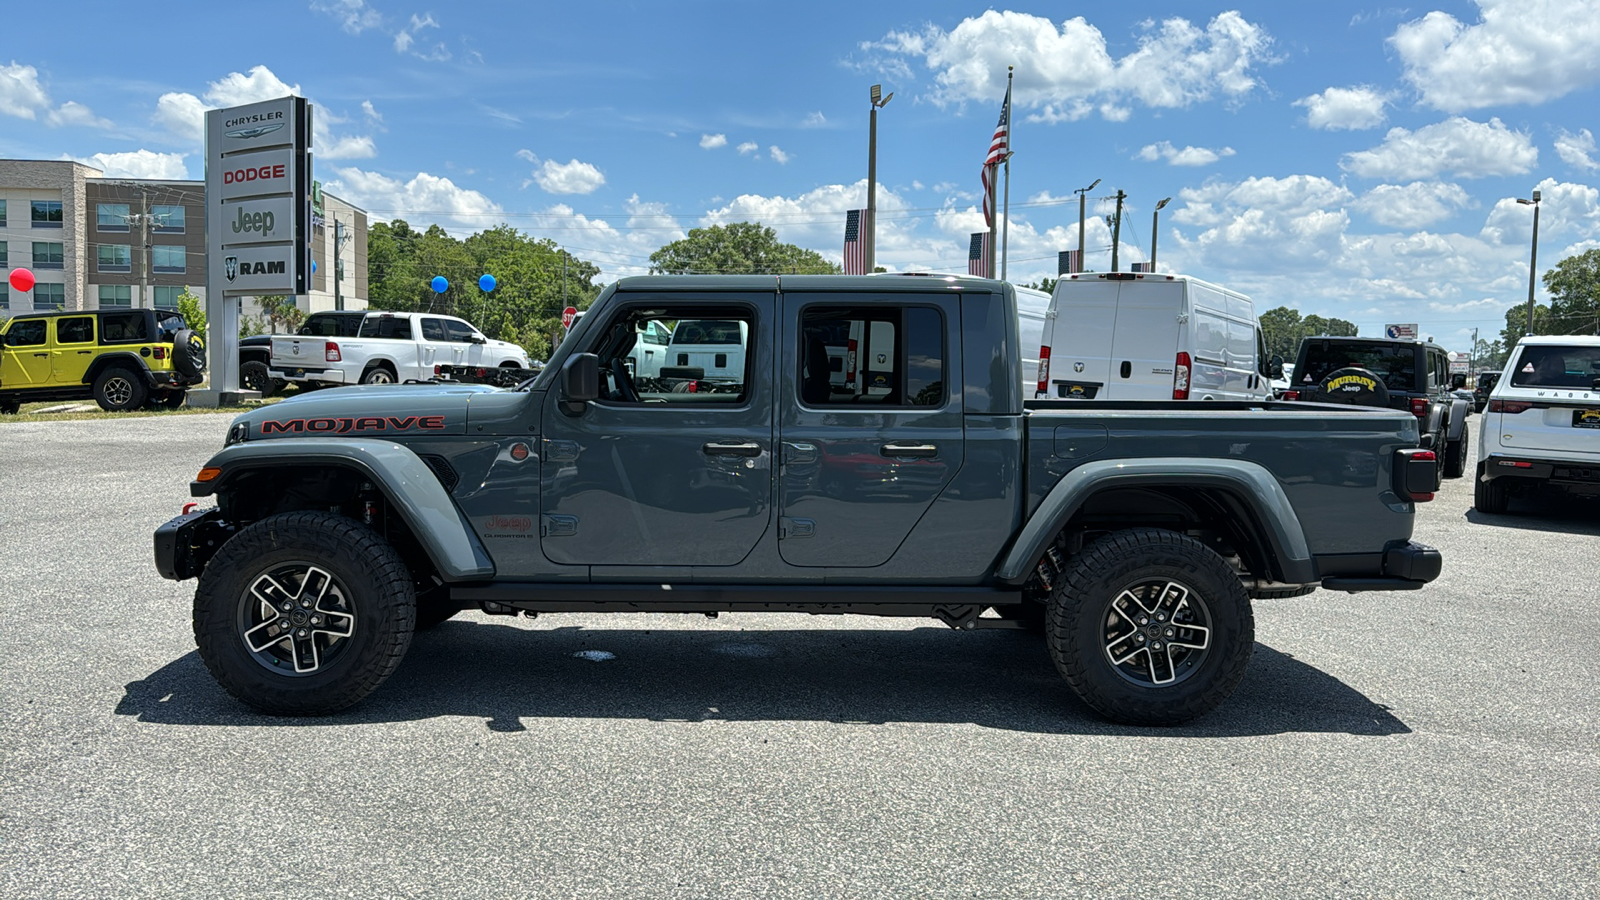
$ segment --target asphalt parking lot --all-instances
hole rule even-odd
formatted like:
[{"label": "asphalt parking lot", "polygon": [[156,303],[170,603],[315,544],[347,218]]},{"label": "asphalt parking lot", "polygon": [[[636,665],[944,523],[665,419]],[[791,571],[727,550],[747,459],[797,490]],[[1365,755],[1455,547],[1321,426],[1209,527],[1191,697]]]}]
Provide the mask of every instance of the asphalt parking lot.
[{"label": "asphalt parking lot", "polygon": [[399,672],[365,704],[326,720],[258,717],[222,693],[197,660],[188,616],[193,584],[162,581],[151,564],[150,533],[187,499],[187,481],[221,442],[229,417],[199,416],[0,425],[0,894],[7,896],[831,896],[1595,896],[1600,893],[1600,666],[1594,627],[1600,616],[1600,503],[1519,500],[1517,517],[1473,512],[1470,479],[1451,482],[1420,513],[1416,536],[1445,553],[1444,576],[1423,591],[1258,601],[1256,655],[1243,685],[1224,708],[1183,729],[1117,728],[1090,715],[1061,684],[1038,638],[1010,631],[954,632],[934,622],[795,616],[546,616],[532,622],[467,614],[417,638]]}]

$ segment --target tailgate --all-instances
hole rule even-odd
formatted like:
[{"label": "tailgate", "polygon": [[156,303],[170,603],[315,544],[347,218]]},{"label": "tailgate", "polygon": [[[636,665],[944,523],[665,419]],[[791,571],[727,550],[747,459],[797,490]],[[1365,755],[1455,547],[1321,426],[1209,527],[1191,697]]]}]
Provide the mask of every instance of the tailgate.
[{"label": "tailgate", "polygon": [[271,364],[278,367],[326,367],[326,339],[313,336],[288,336],[271,338]]}]

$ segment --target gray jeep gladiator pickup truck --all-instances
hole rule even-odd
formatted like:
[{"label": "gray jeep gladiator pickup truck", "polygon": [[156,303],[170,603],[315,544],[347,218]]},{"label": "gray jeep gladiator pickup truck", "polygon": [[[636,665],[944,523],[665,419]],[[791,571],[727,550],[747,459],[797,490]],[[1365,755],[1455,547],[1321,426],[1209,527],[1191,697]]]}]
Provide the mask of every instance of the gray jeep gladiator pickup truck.
[{"label": "gray jeep gladiator pickup truck", "polygon": [[[156,568],[169,579],[199,578],[192,615],[199,654],[226,691],[261,711],[292,715],[330,714],[364,698],[398,667],[414,633],[470,606],[489,613],[766,611],[934,617],[955,628],[1012,627],[1039,630],[1068,686],[1092,709],[1117,722],[1173,725],[1217,707],[1241,681],[1254,644],[1252,598],[1295,596],[1320,587],[1346,591],[1416,589],[1440,573],[1439,552],[1411,540],[1415,501],[1432,499],[1437,459],[1418,445],[1417,417],[1395,410],[1314,404],[1023,401],[1016,294],[1008,283],[968,278],[673,276],[623,279],[605,291],[537,377],[512,389],[464,385],[354,387],[297,398],[239,416],[190,488],[217,506],[178,517],[155,532]],[[668,358],[659,376],[627,364],[636,340],[683,320],[715,321],[743,375],[704,378],[702,368]]]}]

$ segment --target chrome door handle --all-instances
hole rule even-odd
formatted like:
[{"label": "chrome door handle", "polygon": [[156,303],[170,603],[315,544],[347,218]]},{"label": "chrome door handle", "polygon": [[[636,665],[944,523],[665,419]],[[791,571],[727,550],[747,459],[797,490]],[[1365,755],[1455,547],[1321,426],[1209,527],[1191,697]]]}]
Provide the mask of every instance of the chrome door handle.
[{"label": "chrome door handle", "polygon": [[880,455],[887,457],[916,458],[932,458],[937,456],[938,450],[937,445],[931,444],[917,444],[890,443],[880,446]]},{"label": "chrome door handle", "polygon": [[762,449],[758,443],[750,442],[709,442],[703,445],[702,450],[706,455],[721,456],[756,457],[761,455]]}]

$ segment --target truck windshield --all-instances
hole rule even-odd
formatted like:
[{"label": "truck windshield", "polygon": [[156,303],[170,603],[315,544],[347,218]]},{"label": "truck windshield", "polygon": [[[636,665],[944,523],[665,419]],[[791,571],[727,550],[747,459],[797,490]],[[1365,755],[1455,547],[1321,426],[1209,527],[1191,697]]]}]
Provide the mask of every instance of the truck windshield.
[{"label": "truck windshield", "polygon": [[1600,377],[1600,347],[1592,346],[1527,346],[1512,371],[1512,385],[1522,387],[1552,387],[1591,390],[1596,379]]},{"label": "truck windshield", "polygon": [[1390,390],[1411,391],[1416,383],[1416,346],[1404,344],[1344,342],[1310,340],[1303,361],[1297,368],[1294,375],[1296,382],[1305,385],[1319,384],[1331,373],[1342,368],[1357,367],[1369,370],[1381,378]]}]

